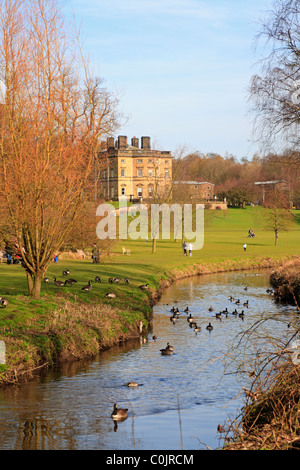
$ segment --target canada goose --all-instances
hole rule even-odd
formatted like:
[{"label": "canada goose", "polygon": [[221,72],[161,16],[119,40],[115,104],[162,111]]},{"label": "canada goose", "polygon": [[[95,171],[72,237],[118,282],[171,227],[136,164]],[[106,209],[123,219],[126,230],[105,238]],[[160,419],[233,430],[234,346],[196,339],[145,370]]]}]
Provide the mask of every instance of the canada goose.
[{"label": "canada goose", "polygon": [[157,336],[155,335],[151,338],[154,340],[158,339],[157,338]]},{"label": "canada goose", "polygon": [[88,284],[84,286],[83,286],[81,290],[88,291],[89,291],[93,288],[92,287],[91,281],[88,281]]},{"label": "canada goose", "polygon": [[222,317],[222,313],[220,312],[215,314],[216,318],[221,319]]},{"label": "canada goose", "polygon": [[116,298],[116,294],[112,292],[108,293],[105,295],[107,298]]},{"label": "canada goose", "polygon": [[54,277],[54,284],[58,287],[60,287],[64,285],[65,284],[64,281],[56,280],[56,277]]},{"label": "canada goose", "polygon": [[208,310],[211,312],[213,311],[213,309],[211,305]]},{"label": "canada goose", "polygon": [[190,328],[195,328],[197,325],[195,321],[189,323]]},{"label": "canada goose", "polygon": [[95,276],[95,282],[101,283],[101,279],[100,276]]},{"label": "canada goose", "polygon": [[48,277],[45,277],[44,279],[44,283],[49,283],[49,281],[50,281]]},{"label": "canada goose", "polygon": [[201,331],[202,329],[203,328],[199,327],[196,325],[194,329],[195,333],[197,333]]},{"label": "canada goose", "polygon": [[65,280],[64,284],[67,285],[71,285],[71,286],[75,283],[77,283],[77,280],[70,278],[69,278]]},{"label": "canada goose", "polygon": [[117,283],[121,282],[121,279],[117,277],[115,279],[114,277],[114,282]]},{"label": "canada goose", "polygon": [[167,348],[163,349],[160,350],[162,355],[173,355],[174,351],[172,349],[165,347]]},{"label": "canada goose", "polygon": [[234,297],[230,296],[229,300],[231,301],[235,300]]},{"label": "canada goose", "polygon": [[144,285],[141,285],[138,287],[142,290],[147,290],[148,288],[148,283]]},{"label": "canada goose", "polygon": [[114,280],[111,276],[108,280],[109,283],[113,283]]},{"label": "canada goose", "polygon": [[187,306],[184,311],[186,313],[190,312],[189,308]]},{"label": "canada goose", "polygon": [[232,312],[233,315],[237,315],[238,313],[236,309]]},{"label": "canada goose", "polygon": [[166,348],[167,349],[172,350],[170,351],[174,351],[174,347],[169,344],[169,343],[168,341]]},{"label": "canada goose", "polygon": [[213,327],[210,322],[206,327],[207,330],[211,331],[213,328]]},{"label": "canada goose", "polygon": [[190,314],[187,318],[187,322],[193,322],[194,321],[194,317]]},{"label": "canada goose", "polygon": [[127,418],[128,413],[128,409],[126,409],[118,408],[117,404],[114,404],[114,408],[112,413],[111,414],[112,419],[115,420],[121,420],[125,418]]},{"label": "canada goose", "polygon": [[1,298],[1,302],[0,300],[2,307],[6,308],[9,303],[8,299],[6,298]]},{"label": "canada goose", "polygon": [[222,314],[227,314],[228,312],[227,306],[222,312]]},{"label": "canada goose", "polygon": [[62,271],[62,275],[65,276],[69,275],[70,273],[69,269]]},{"label": "canada goose", "polygon": [[175,315],[174,317],[174,315],[170,317],[170,323],[171,321],[174,325],[177,321],[178,317]]},{"label": "canada goose", "polygon": [[237,315],[241,318],[244,318],[245,317],[244,310],[242,310],[242,312]]},{"label": "canada goose", "polygon": [[240,300],[239,299],[234,303],[238,305],[240,304]]},{"label": "canada goose", "polygon": [[247,285],[244,289],[246,292],[248,289]]},{"label": "canada goose", "polygon": [[137,387],[142,385],[144,384],[138,384],[138,383],[134,381],[129,381],[131,382],[126,383],[126,386],[132,388]]},{"label": "canada goose", "polygon": [[243,303],[243,307],[244,306],[248,308],[248,301],[249,303],[248,299],[247,301]]},{"label": "canada goose", "polygon": [[125,278],[124,281],[126,284],[129,284],[129,279],[127,278]]}]

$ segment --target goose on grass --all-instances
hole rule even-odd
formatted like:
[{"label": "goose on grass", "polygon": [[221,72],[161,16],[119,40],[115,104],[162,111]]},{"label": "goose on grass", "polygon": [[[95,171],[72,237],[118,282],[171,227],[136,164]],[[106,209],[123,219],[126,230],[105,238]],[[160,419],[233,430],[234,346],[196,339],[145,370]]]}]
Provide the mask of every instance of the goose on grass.
[{"label": "goose on grass", "polygon": [[112,298],[110,299],[115,298],[118,296],[115,294],[115,293],[112,292],[106,293],[105,297],[106,296],[108,298]]},{"label": "goose on grass", "polygon": [[63,281],[57,280],[55,276],[54,279],[54,283],[57,287],[61,287],[65,285],[65,282]]},{"label": "goose on grass", "polygon": [[92,285],[90,280],[89,280],[87,285],[83,286],[81,290],[83,290],[87,292],[91,290],[92,289]]}]

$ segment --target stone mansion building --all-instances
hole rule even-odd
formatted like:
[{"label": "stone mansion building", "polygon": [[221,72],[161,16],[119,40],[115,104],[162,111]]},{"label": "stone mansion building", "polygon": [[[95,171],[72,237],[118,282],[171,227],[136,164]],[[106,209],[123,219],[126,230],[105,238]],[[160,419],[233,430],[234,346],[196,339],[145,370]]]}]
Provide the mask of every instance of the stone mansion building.
[{"label": "stone mansion building", "polygon": [[172,168],[172,156],[170,151],[162,151],[151,149],[151,138],[147,136],[141,137],[141,142],[135,136],[128,145],[127,136],[119,136],[116,140],[112,137],[107,138],[106,141],[102,143],[98,158],[99,166],[99,176],[97,192],[99,196],[107,200],[118,200],[127,198],[130,201],[159,202],[161,194],[168,195],[172,190],[172,198],[174,202],[199,202],[212,201],[214,197],[214,184],[209,182],[185,181],[173,181]]},{"label": "stone mansion building", "polygon": [[141,146],[138,138],[132,137],[130,146],[127,141],[127,136],[118,136],[116,142],[113,137],[108,138],[103,144],[99,154],[100,173],[99,182],[99,193],[107,200],[118,200],[126,197],[131,201],[153,201],[156,193],[170,188],[172,180],[172,156],[170,151],[160,151],[151,149],[150,137],[146,136],[141,137]]}]

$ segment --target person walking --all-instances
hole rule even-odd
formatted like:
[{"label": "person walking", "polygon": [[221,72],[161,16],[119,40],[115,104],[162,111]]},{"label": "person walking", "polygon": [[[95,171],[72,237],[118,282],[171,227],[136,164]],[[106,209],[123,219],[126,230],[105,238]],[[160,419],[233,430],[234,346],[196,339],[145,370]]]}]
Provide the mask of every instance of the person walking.
[{"label": "person walking", "polygon": [[95,242],[93,247],[92,254],[93,263],[99,263],[99,259],[100,255],[99,250]]},{"label": "person walking", "polygon": [[185,240],[183,240],[183,244],[182,245],[184,256],[188,255],[187,254],[187,244]]},{"label": "person walking", "polygon": [[245,242],[243,246],[244,250],[245,252],[247,248],[247,244]]},{"label": "person walking", "polygon": [[188,243],[189,256],[191,257],[192,256],[192,252],[193,246],[191,242]]}]

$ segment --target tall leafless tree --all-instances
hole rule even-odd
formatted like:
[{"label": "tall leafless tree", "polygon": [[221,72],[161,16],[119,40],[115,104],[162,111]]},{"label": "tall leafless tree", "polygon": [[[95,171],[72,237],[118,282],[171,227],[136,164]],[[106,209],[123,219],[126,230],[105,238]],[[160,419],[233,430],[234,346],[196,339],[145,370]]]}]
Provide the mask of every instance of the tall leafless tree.
[{"label": "tall leafless tree", "polygon": [[270,145],[277,142],[283,148],[298,148],[300,141],[299,129],[300,119],[300,4],[298,0],[275,0],[270,14],[261,25],[261,30],[258,36],[258,40],[266,40],[265,55],[260,64],[260,73],[252,77],[250,89],[250,97],[255,117],[254,131],[257,138],[270,150]]},{"label": "tall leafless tree", "polygon": [[89,191],[89,185],[93,186],[95,162],[101,136],[108,134],[115,130],[117,122],[116,99],[103,88],[101,80],[92,77],[80,45],[76,31],[71,34],[64,20],[59,0],[2,0],[0,10],[0,86],[3,93],[0,120],[0,206],[5,212],[6,230],[9,224],[10,232],[18,247],[26,273],[30,295],[36,298],[40,296],[41,280],[53,258],[70,232]]}]

